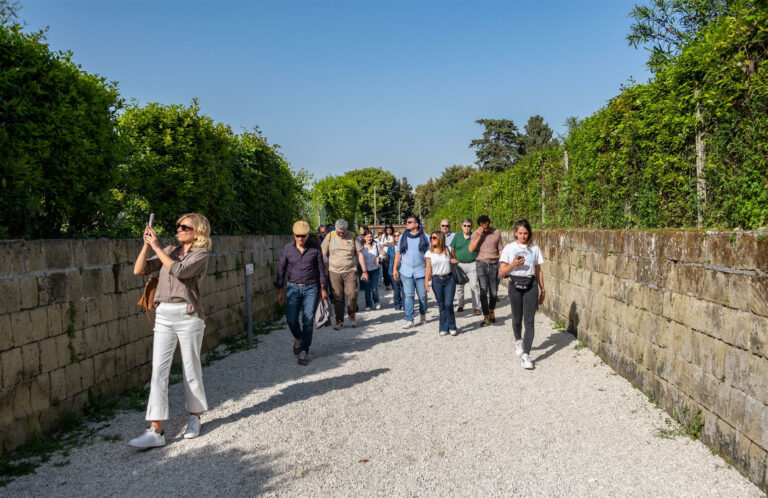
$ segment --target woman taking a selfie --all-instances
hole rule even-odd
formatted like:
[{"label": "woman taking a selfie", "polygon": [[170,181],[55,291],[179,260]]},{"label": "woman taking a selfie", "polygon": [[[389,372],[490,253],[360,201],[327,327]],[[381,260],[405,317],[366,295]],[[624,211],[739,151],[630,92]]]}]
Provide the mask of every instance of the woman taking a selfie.
[{"label": "woman taking a selfie", "polygon": [[[515,353],[521,357],[521,365],[526,369],[533,369],[534,365],[530,357],[530,351],[534,336],[534,323],[537,306],[543,302],[545,294],[541,266],[543,259],[541,251],[537,245],[532,242],[533,235],[529,222],[525,219],[520,219],[515,222],[514,229],[515,241],[505,246],[500,257],[499,277],[510,276],[509,295],[512,314],[512,325],[515,341]],[[525,326],[525,336],[521,335],[523,322]]]},{"label": "woman taking a selfie", "polygon": [[[174,352],[178,341],[181,351],[186,407],[190,414],[184,438],[194,438],[200,434],[200,413],[208,408],[203,384],[200,356],[205,324],[199,284],[206,272],[211,245],[210,234],[210,224],[205,216],[195,213],[181,215],[176,224],[176,237],[179,245],[162,248],[156,232],[150,225],[144,229],[144,244],[137,258],[134,268],[134,275],[148,275],[159,270],[159,279],[154,300],[156,311],[154,331],[151,387],[145,419],[151,422],[151,427],[140,436],[130,441],[129,445],[138,448],[151,448],[165,445],[163,421],[169,419],[168,389],[169,375]],[[147,259],[151,249],[155,254]]]}]

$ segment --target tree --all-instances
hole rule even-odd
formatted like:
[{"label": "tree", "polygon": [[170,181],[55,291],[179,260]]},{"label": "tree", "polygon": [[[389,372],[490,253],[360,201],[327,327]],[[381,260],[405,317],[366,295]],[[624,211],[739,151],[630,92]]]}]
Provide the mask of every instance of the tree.
[{"label": "tree", "polygon": [[363,220],[368,220],[369,224],[374,222],[374,189],[376,200],[376,216],[379,223],[397,218],[397,203],[400,187],[398,180],[393,174],[380,168],[369,167],[347,171],[344,176],[358,186],[360,193],[358,201],[358,211],[359,217],[358,221],[362,224]]},{"label": "tree", "polygon": [[115,218],[110,192],[116,183],[115,166],[120,160],[122,149],[115,133],[117,114],[122,105],[115,83],[106,81],[103,77],[87,73],[74,63],[70,52],[52,52],[45,42],[44,32],[24,33],[22,25],[15,21],[16,5],[2,0],[0,10],[0,237],[57,237],[108,230]]},{"label": "tree", "polygon": [[398,191],[398,215],[394,220],[395,223],[402,223],[406,215],[414,212],[415,202],[414,188],[409,183],[406,177],[402,177],[400,181]]},{"label": "tree", "polygon": [[552,130],[544,121],[543,117],[539,115],[535,115],[530,117],[524,128],[526,134],[520,137],[521,147],[521,156],[529,153],[545,149],[554,143]]},{"label": "tree", "polygon": [[520,156],[520,135],[516,126],[511,120],[501,119],[482,119],[475,122],[485,127],[483,138],[473,140],[468,147],[476,148],[477,164],[481,170],[497,172],[509,169]]},{"label": "tree", "polygon": [[351,225],[354,221],[357,212],[359,200],[362,193],[357,184],[352,180],[345,176],[330,176],[330,175],[314,183],[311,193],[312,200],[318,205],[325,215],[324,223],[332,223],[339,219],[346,219]]},{"label": "tree", "polygon": [[635,21],[631,27],[631,31],[627,38],[629,45],[636,48],[640,46],[648,46],[651,53],[648,63],[649,68],[655,73],[668,62],[672,56],[679,54],[683,45],[696,38],[703,28],[726,12],[728,5],[728,0],[652,0],[650,6],[636,5],[630,15]]},{"label": "tree", "polygon": [[426,217],[430,215],[433,204],[436,191],[434,180],[431,177],[428,181],[415,187],[415,204],[413,212],[416,216]]},{"label": "tree", "polygon": [[440,191],[450,187],[471,176],[476,170],[470,165],[465,166],[459,165],[452,165],[442,171],[441,176],[435,180],[434,185],[436,190]]}]

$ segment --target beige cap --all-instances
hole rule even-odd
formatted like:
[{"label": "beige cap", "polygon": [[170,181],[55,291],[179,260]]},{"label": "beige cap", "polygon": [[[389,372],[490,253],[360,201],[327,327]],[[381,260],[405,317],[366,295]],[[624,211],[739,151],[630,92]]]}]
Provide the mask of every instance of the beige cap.
[{"label": "beige cap", "polygon": [[297,235],[307,235],[311,229],[309,225],[306,221],[301,220],[294,222],[293,229],[293,233]]}]

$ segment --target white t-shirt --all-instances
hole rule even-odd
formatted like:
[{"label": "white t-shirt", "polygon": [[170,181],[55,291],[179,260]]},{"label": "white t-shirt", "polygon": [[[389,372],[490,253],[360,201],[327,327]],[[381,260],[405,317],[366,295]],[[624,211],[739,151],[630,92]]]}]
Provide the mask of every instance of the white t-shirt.
[{"label": "white t-shirt", "polygon": [[424,257],[430,259],[432,271],[432,276],[438,275],[442,276],[451,272],[450,262],[450,258],[447,253],[439,254],[440,253],[435,253],[429,250],[425,253]]},{"label": "white t-shirt", "polygon": [[536,244],[522,245],[516,242],[512,242],[504,247],[499,261],[504,263],[511,264],[518,254],[525,256],[525,261],[523,265],[515,267],[509,274],[516,276],[531,276],[535,275],[535,270],[534,265],[540,265],[544,262],[542,254],[539,248]]},{"label": "white t-shirt", "polygon": [[374,271],[378,269],[379,265],[375,263],[375,258],[381,256],[381,251],[378,242],[374,241],[369,249],[366,245],[363,245],[363,250],[362,252],[366,266],[366,271]]}]

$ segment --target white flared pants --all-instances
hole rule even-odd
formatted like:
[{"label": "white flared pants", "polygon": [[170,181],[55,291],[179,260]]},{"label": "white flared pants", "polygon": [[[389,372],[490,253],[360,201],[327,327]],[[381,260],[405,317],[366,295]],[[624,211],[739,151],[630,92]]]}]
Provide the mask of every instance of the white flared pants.
[{"label": "white flared pants", "polygon": [[168,389],[170,371],[174,352],[178,341],[180,346],[183,370],[183,380],[187,412],[195,413],[205,411],[208,407],[202,379],[201,351],[205,322],[196,314],[190,315],[186,313],[186,303],[162,303],[157,308],[154,332],[152,374],[150,392],[145,420],[167,420],[169,416]]}]

